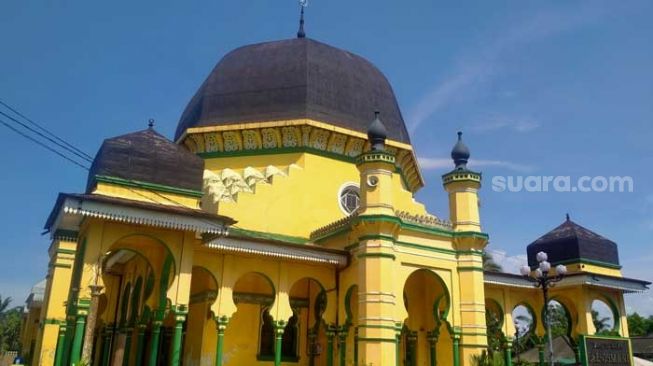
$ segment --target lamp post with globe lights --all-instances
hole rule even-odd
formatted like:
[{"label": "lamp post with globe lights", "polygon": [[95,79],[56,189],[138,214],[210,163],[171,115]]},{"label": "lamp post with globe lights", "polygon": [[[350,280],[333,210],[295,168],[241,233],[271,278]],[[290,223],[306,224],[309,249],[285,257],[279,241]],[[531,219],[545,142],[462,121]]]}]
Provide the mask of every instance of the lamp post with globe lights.
[{"label": "lamp post with globe lights", "polygon": [[561,264],[555,267],[555,276],[549,276],[549,272],[551,271],[551,263],[547,261],[549,256],[544,252],[537,252],[536,259],[539,264],[535,271],[531,272],[531,268],[527,265],[523,266],[520,270],[522,275],[530,281],[533,282],[535,287],[539,287],[542,289],[544,302],[544,313],[548,342],[549,365],[554,366],[553,355],[553,346],[551,330],[551,325],[548,304],[549,300],[548,291],[555,283],[560,281],[567,274],[567,267]]}]

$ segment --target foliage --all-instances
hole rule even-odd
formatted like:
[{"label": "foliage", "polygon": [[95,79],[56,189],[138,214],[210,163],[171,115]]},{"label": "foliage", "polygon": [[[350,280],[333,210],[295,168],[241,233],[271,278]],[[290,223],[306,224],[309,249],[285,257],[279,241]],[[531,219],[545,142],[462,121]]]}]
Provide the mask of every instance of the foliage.
[{"label": "foliage", "polygon": [[474,366],[503,366],[505,365],[504,361],[503,356],[500,352],[495,352],[492,356],[488,355],[486,351],[484,351],[479,355],[473,355],[470,357],[471,365]]},{"label": "foliage", "polygon": [[570,331],[569,326],[569,321],[567,314],[565,310],[560,304],[555,302],[550,302],[548,309],[549,315],[551,322],[551,332],[553,338],[560,336],[568,336]]},{"label": "foliage", "polygon": [[644,336],[648,335],[653,334],[653,316],[649,316],[648,318],[644,318],[636,312],[627,317],[629,332],[630,336]]},{"label": "foliage", "polygon": [[491,355],[501,350],[502,343],[505,336],[502,331],[501,326],[501,320],[498,314],[490,309],[486,307],[486,319],[488,340],[488,344],[489,352]]},{"label": "foliage", "polygon": [[596,310],[591,310],[592,321],[596,330],[597,335],[598,334],[602,334],[606,332],[610,332],[610,322],[611,318],[609,317],[600,317],[599,312]]},{"label": "foliage", "polygon": [[482,258],[483,262],[483,267],[484,271],[500,272],[504,272],[502,266],[495,261],[493,257],[489,252],[483,250],[483,254]]},{"label": "foliage", "polygon": [[11,351],[20,351],[20,336],[22,317],[22,307],[16,307],[9,310],[9,306],[12,300],[9,296],[3,299],[0,295],[0,352]]}]

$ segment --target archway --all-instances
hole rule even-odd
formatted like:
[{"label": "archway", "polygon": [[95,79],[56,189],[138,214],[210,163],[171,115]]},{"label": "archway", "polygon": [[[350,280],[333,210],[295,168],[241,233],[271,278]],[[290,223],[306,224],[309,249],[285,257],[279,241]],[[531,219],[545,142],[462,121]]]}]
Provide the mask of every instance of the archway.
[{"label": "archway", "polygon": [[535,333],[537,325],[536,315],[532,307],[528,304],[524,303],[520,303],[513,308],[512,313],[512,317],[515,327],[515,332],[513,344],[513,355],[519,360],[521,353],[522,353],[534,347],[539,343],[535,337]]},{"label": "archway", "polygon": [[504,313],[500,304],[495,299],[485,298],[485,309],[488,343],[489,353],[500,352],[503,346],[503,342],[506,336],[503,331]]},{"label": "archway", "polygon": [[[165,332],[159,329],[165,313],[169,307],[167,296],[175,277],[176,267],[172,254],[165,243],[158,239],[149,235],[132,234],[121,238],[112,244],[109,251],[103,256],[102,271],[109,305],[104,320],[117,325],[109,341],[103,342],[102,358],[114,363],[128,365],[145,364],[149,357],[165,361],[169,352],[165,344]],[[105,349],[112,350],[111,354],[105,355]],[[126,291],[126,283],[130,283],[130,291]],[[118,304],[124,304],[122,309]]]},{"label": "archway", "polygon": [[204,267],[194,266],[192,269],[192,273],[190,289],[190,299],[187,320],[185,324],[184,354],[183,363],[193,365],[215,364],[215,358],[217,338],[216,325],[211,308],[212,304],[216,301],[219,289],[218,282],[210,271]]},{"label": "archway", "polygon": [[408,315],[404,322],[400,343],[400,356],[402,364],[407,366],[424,365],[434,365],[437,360],[441,360],[440,364],[453,363],[452,347],[447,320],[450,307],[450,295],[444,282],[435,272],[425,269],[419,269],[410,274],[405,283],[403,292],[404,302]]},{"label": "archway", "polygon": [[240,277],[233,286],[233,300],[237,309],[230,320],[224,336],[224,348],[232,351],[224,355],[223,365],[244,365],[255,364],[259,360],[270,360],[269,354],[274,355],[274,330],[272,322],[274,314],[269,313],[274,305],[276,290],[272,281],[262,273],[256,272],[249,272]]},{"label": "archway", "polygon": [[591,310],[592,321],[595,329],[595,334],[600,335],[619,335],[618,329],[619,325],[618,321],[619,317],[616,307],[608,299],[597,298],[592,301]]},{"label": "archway", "polygon": [[324,351],[327,347],[326,326],[323,319],[323,315],[327,305],[327,299],[324,287],[317,280],[310,278],[302,278],[293,284],[289,293],[290,305],[293,311],[293,316],[287,319],[288,323],[285,327],[282,342],[282,360],[296,361],[301,357],[306,357],[311,365],[324,363],[327,355]]},{"label": "archway", "polygon": [[357,343],[359,321],[358,314],[358,309],[359,305],[358,286],[356,285],[350,286],[345,295],[344,304],[346,317],[345,321],[345,325],[347,329],[347,334],[346,345],[347,345],[345,358],[346,360],[346,364],[359,365],[358,356],[358,341]]}]

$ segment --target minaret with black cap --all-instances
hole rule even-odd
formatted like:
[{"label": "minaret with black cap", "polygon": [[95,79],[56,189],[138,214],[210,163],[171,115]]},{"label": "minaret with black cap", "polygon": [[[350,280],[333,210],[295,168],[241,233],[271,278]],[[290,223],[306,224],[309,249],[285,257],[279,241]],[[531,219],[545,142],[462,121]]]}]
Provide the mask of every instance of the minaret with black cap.
[{"label": "minaret with black cap", "polygon": [[374,120],[369,125],[367,134],[370,147],[368,151],[360,155],[357,161],[357,166],[360,172],[360,183],[361,201],[359,214],[370,213],[377,214],[394,215],[394,211],[392,195],[392,178],[395,167],[395,157],[385,149],[385,144],[387,133],[387,129],[381,120],[379,112],[375,112]]},{"label": "minaret with black cap", "polygon": [[451,157],[454,163],[454,169],[442,176],[443,184],[445,189],[449,195],[450,219],[454,227],[454,231],[481,231],[479,212],[479,206],[478,191],[481,186],[481,173],[475,172],[467,168],[467,164],[470,157],[470,150],[464,143],[462,139],[462,132],[458,132],[458,139],[451,152]]},{"label": "minaret with black cap", "polygon": [[458,283],[462,283],[459,296],[460,304],[467,304],[460,309],[461,319],[464,329],[454,328],[454,344],[457,337],[466,347],[460,347],[459,358],[466,360],[475,355],[479,355],[486,349],[487,341],[487,326],[485,316],[484,274],[482,253],[488,241],[488,234],[481,232],[478,192],[481,186],[481,174],[470,170],[467,166],[470,155],[470,149],[463,143],[462,132],[458,132],[458,139],[451,152],[454,168],[442,176],[444,188],[448,193],[450,217],[453,227],[453,247],[458,252],[457,259],[457,265]]},{"label": "minaret with black cap", "polygon": [[392,274],[399,271],[399,262],[395,260],[394,244],[400,230],[401,222],[395,215],[393,203],[393,176],[395,169],[395,156],[387,151],[385,144],[387,131],[377,111],[374,118],[368,128],[368,137],[369,147],[357,158],[357,166],[360,173],[360,207],[352,231],[358,242],[353,265],[357,267],[358,274],[359,354],[359,359],[373,365],[385,365],[390,360],[395,360],[397,356],[395,344],[386,341],[396,339],[396,324],[392,316],[397,312],[397,303],[395,296],[396,285]]}]

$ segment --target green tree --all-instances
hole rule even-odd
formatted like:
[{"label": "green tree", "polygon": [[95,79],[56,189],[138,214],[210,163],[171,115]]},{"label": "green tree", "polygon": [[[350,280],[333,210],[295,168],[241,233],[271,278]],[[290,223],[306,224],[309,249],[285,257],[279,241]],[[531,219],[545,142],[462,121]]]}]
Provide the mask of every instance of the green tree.
[{"label": "green tree", "polygon": [[610,323],[610,317],[600,317],[599,312],[595,310],[591,310],[591,314],[593,323],[597,334],[599,333],[603,333],[611,330]]},{"label": "green tree", "polygon": [[503,272],[503,270],[502,266],[495,261],[493,257],[489,252],[483,250],[483,254],[482,258],[483,262],[483,267],[484,271],[499,272]]},{"label": "green tree", "polygon": [[551,332],[553,338],[560,336],[567,336],[569,333],[569,320],[566,312],[562,305],[556,302],[550,302],[548,307],[549,311],[549,316],[551,320]]},{"label": "green tree", "polygon": [[648,318],[644,318],[636,312],[627,316],[629,332],[630,336],[644,336],[648,335],[653,334],[653,316],[649,316]]},{"label": "green tree", "polygon": [[20,345],[20,334],[22,318],[22,307],[17,307],[9,309],[12,300],[10,297],[4,298],[0,297],[0,351],[19,351]]}]

